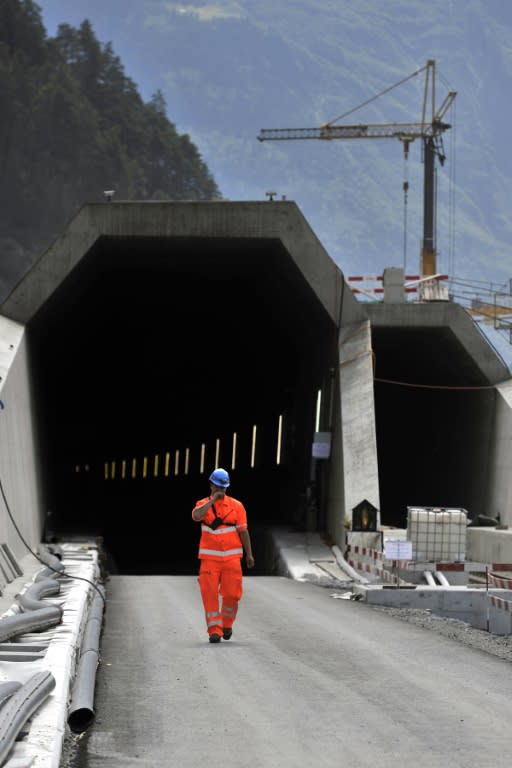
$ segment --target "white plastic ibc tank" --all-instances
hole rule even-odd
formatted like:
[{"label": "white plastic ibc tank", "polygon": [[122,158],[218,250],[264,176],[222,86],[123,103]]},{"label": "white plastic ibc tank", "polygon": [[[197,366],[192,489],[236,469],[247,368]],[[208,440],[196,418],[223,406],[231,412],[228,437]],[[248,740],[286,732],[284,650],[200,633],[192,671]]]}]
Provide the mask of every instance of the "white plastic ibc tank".
[{"label": "white plastic ibc tank", "polygon": [[449,508],[408,507],[408,538],[412,543],[412,554],[414,560],[425,561],[464,561],[466,552],[466,538],[467,516],[466,510]]}]

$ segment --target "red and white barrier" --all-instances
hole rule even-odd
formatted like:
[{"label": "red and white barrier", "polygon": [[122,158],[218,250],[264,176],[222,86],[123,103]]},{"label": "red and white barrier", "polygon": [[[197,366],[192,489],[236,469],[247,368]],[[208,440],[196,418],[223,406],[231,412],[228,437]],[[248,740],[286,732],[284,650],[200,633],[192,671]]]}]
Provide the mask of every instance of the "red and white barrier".
[{"label": "red and white barrier", "polygon": [[[384,278],[383,275],[350,275],[345,279],[351,288],[352,293],[359,294],[371,295],[384,293],[384,287],[369,287],[363,288],[352,287],[352,283],[359,283],[364,282],[368,283],[377,282],[382,282]],[[407,275],[404,276],[404,285],[404,293],[413,293],[418,292],[421,283],[431,280],[447,280],[450,276],[442,274],[431,275],[433,276]]]},{"label": "red and white barrier", "polygon": [[497,576],[492,573],[488,573],[488,579],[490,583],[499,588],[508,589],[512,589],[512,578],[506,578]]},{"label": "red and white barrier", "polygon": [[512,601],[493,595],[489,595],[490,601],[493,606],[498,609],[507,611],[508,612],[512,612]]},{"label": "red and white barrier", "polygon": [[[381,551],[356,545],[349,545],[347,548],[347,562],[358,571],[374,575],[385,581],[393,583],[406,585],[409,582],[403,580],[386,568],[377,565],[377,563],[387,564],[389,568],[397,567],[403,569],[407,569],[409,565],[409,561],[392,561],[385,559]],[[353,558],[352,555],[372,559],[372,563],[365,562]]]},{"label": "red and white barrier", "polygon": [[382,552],[378,550],[372,548],[362,547],[358,545],[349,545],[347,548],[347,552],[364,557],[368,557],[374,560],[384,560],[384,556]]}]

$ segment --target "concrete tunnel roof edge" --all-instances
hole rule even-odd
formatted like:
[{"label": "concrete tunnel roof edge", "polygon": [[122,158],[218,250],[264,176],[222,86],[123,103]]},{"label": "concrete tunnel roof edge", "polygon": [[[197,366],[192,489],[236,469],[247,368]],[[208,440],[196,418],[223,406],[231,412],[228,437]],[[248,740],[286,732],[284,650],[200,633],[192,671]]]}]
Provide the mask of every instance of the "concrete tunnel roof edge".
[{"label": "concrete tunnel roof edge", "polygon": [[25,325],[47,301],[65,278],[69,275],[100,237],[162,237],[268,239],[280,240],[335,325],[339,328],[343,318],[352,323],[366,319],[367,315],[350,291],[344,290],[344,278],[342,272],[323,247],[295,202],[291,201],[245,201],[173,202],[157,201],[141,202],[121,202],[89,203],[81,207],[62,232],[20,281],[0,307],[0,314]]}]

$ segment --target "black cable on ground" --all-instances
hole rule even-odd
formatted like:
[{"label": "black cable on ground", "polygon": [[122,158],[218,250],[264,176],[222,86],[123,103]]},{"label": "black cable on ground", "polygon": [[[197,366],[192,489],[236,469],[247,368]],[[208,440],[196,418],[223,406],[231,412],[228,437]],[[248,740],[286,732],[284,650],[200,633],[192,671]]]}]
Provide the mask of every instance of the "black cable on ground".
[{"label": "black cable on ground", "polygon": [[3,486],[2,481],[0,477],[0,493],[5,505],[7,513],[14,528],[20,539],[28,551],[40,562],[55,573],[66,577],[73,580],[81,580],[91,585],[98,593],[102,598],[104,606],[107,604],[101,591],[95,583],[90,580],[83,577],[73,576],[68,573],[64,570],[60,571],[54,568],[42,559],[39,555],[34,552],[25,539],[20,530],[12,514]]}]

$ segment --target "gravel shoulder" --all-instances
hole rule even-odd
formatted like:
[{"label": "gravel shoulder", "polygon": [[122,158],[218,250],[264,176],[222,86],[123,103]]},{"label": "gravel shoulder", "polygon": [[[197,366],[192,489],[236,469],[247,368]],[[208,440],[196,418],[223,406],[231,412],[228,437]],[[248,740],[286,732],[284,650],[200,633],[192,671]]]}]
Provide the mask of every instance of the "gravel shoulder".
[{"label": "gravel shoulder", "polygon": [[417,609],[393,608],[378,606],[369,606],[374,610],[382,612],[397,619],[434,632],[464,645],[469,646],[507,661],[512,662],[512,635],[501,636],[471,627],[471,625],[456,619],[441,617],[428,610]]}]

